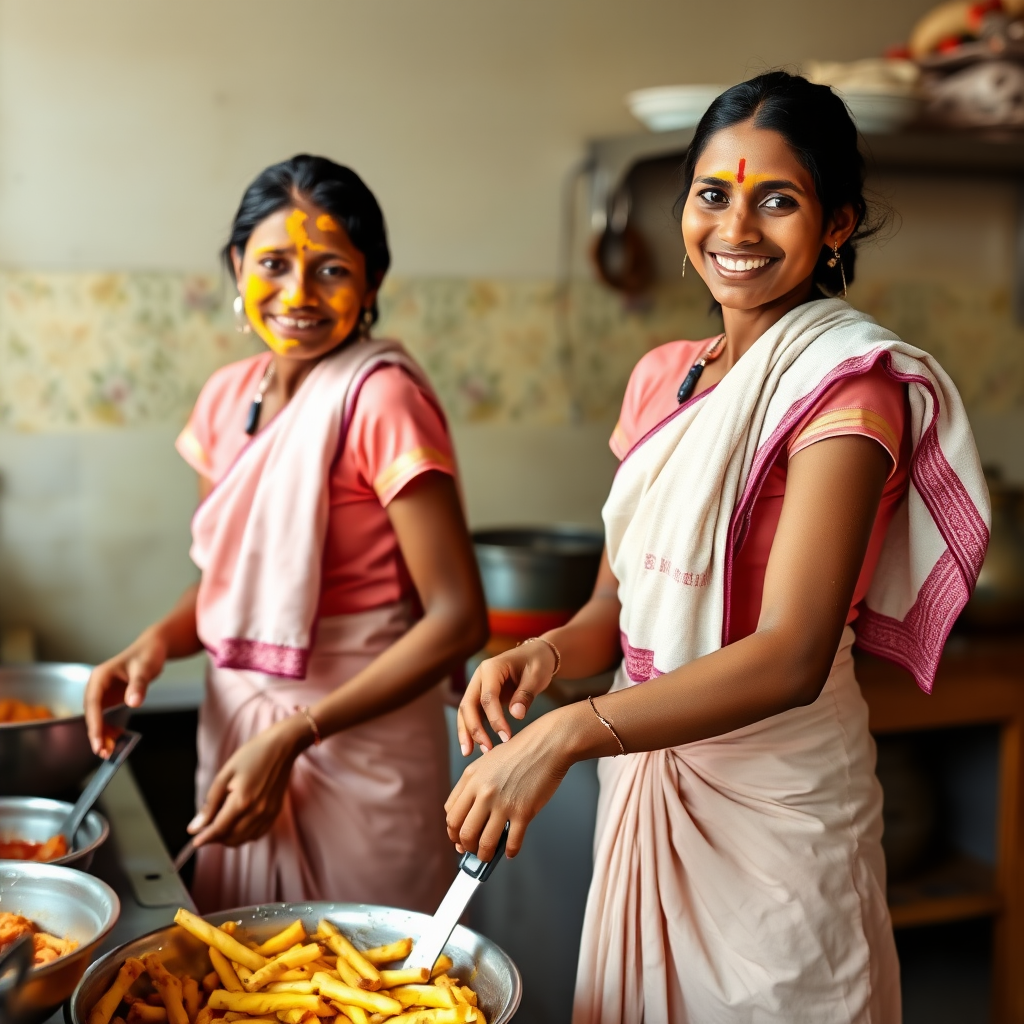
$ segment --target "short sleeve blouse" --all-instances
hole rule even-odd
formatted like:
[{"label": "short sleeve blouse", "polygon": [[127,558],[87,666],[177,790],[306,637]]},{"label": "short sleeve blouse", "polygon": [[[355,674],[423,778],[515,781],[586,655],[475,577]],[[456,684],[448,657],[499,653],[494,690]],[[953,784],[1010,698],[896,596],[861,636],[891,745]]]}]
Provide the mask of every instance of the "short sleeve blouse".
[{"label": "short sleeve blouse", "polygon": [[[328,480],[330,507],[322,573],[320,615],[327,616],[364,611],[412,596],[415,591],[386,511],[388,504],[417,477],[432,470],[456,476],[454,455],[444,416],[433,397],[400,366],[381,366],[366,379],[358,395],[347,436]],[[202,390],[187,424],[175,443],[180,454],[201,475],[217,484],[250,441],[244,430],[249,407],[271,357],[266,353],[224,367],[213,374]]]},{"label": "short sleeve blouse", "polygon": [[[768,473],[752,509],[749,529],[734,564],[729,643],[755,632],[759,620],[766,567],[782,510],[789,458],[815,442],[841,435],[867,435],[885,448],[892,461],[859,579],[856,585],[847,622],[855,621],[858,606],[867,593],[890,521],[907,488],[910,450],[906,432],[906,387],[890,378],[878,364],[865,374],[838,382],[829,388],[793,428],[782,451]],[[609,443],[612,450],[621,461],[635,444],[679,407],[675,395],[684,376],[713,339],[698,341],[677,341],[660,346],[645,355],[634,368],[623,401],[620,416]]]}]

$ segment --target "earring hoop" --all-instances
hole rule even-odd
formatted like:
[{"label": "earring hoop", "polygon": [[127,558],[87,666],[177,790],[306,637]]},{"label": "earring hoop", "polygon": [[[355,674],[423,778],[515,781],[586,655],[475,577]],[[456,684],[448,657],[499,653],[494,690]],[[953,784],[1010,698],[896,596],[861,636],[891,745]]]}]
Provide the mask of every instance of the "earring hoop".
[{"label": "earring hoop", "polygon": [[235,320],[235,329],[240,333],[251,333],[251,326],[245,313],[243,297],[237,294],[232,303]]},{"label": "earring hoop", "polygon": [[684,250],[684,257],[682,265],[682,271],[681,276],[684,280],[687,267],[688,254]]},{"label": "earring hoop", "polygon": [[846,298],[847,294],[847,286],[843,264],[839,250],[840,247],[833,245],[833,256],[827,262],[828,268],[833,268],[838,264],[840,270],[842,285],[842,290],[841,297]]}]

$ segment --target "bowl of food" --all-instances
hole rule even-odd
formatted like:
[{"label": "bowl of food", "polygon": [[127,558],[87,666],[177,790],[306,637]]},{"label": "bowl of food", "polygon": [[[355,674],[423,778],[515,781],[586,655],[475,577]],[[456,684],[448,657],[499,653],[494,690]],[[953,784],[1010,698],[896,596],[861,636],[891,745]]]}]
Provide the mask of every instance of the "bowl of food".
[{"label": "bowl of food", "polygon": [[[99,763],[89,746],[84,717],[84,694],[91,670],[86,664],[38,663],[18,666],[0,666],[0,795],[50,796],[68,791]],[[122,705],[105,712],[110,725],[122,727],[127,723],[129,710]]]},{"label": "bowl of food", "polygon": [[0,797],[0,862],[8,860],[43,862],[73,867],[85,871],[90,867],[95,852],[109,837],[109,824],[98,811],[89,811],[75,836],[73,848],[69,850],[66,841],[59,831],[61,825],[73,808],[72,804],[64,801],[35,797]]},{"label": "bowl of food", "polygon": [[[180,909],[174,925],[144,935],[104,955],[86,971],[65,1010],[67,1024],[108,1024],[117,1018],[130,1024],[145,1024],[156,1016],[173,1024],[208,1024],[226,1014],[289,1020],[288,1014],[334,1017],[337,1023],[417,1019],[445,1024],[506,1024],[518,1008],[523,988],[516,965],[500,947],[466,927],[457,926],[432,972],[406,972],[400,966],[431,919],[422,913],[381,906],[324,902],[266,904],[217,913],[201,918]],[[420,1009],[436,1012],[420,1018],[402,1017]]]},{"label": "bowl of food", "polygon": [[7,1013],[13,1024],[31,1024],[46,1017],[72,994],[97,948],[116,922],[120,912],[120,904],[115,893],[107,884],[92,876],[64,866],[26,862],[2,862],[0,866],[0,952],[24,934],[31,934],[33,945],[33,966],[23,984],[8,998]]}]

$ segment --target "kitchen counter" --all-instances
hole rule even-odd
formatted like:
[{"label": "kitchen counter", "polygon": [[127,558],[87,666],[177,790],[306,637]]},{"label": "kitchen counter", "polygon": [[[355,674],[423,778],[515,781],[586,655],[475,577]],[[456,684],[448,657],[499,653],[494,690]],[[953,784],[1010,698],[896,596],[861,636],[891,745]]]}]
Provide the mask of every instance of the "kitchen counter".
[{"label": "kitchen counter", "polygon": [[[128,765],[123,765],[100,798],[100,809],[110,822],[111,834],[108,841],[97,851],[89,872],[108,883],[117,894],[121,904],[120,915],[114,927],[97,951],[97,957],[136,937],[170,924],[178,907],[195,908],[188,892],[173,869],[171,857],[163,843]],[[59,1024],[64,1020],[62,1007],[45,1024]]]}]

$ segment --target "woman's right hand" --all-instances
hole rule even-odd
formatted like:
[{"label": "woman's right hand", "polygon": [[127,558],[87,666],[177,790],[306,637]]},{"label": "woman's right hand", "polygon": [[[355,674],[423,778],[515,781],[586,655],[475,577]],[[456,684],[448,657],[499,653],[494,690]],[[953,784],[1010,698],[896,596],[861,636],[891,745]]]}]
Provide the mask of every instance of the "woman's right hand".
[{"label": "woman's right hand", "polygon": [[124,651],[95,668],[90,675],[84,698],[85,717],[89,739],[94,753],[105,759],[112,751],[117,736],[107,728],[103,715],[105,709],[123,703],[132,708],[139,708],[143,703],[149,683],[160,674],[167,659],[167,644],[156,629],[148,629]]},{"label": "woman's right hand", "polygon": [[508,704],[511,715],[517,719],[523,719],[536,696],[549,686],[556,666],[556,657],[548,643],[536,639],[481,663],[469,683],[460,703],[457,720],[457,726],[461,750],[464,756],[471,754],[476,742],[485,753],[491,749],[492,743],[484,724],[481,709],[492,729],[504,743],[511,738],[512,732],[502,710],[503,704]]}]

